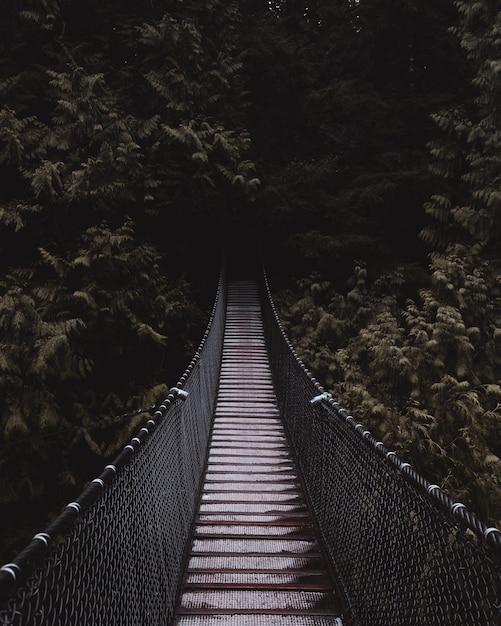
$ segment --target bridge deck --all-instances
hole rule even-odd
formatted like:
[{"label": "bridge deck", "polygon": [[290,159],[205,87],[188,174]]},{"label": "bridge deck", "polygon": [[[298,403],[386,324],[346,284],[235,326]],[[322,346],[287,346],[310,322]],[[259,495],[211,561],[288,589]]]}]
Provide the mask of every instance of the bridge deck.
[{"label": "bridge deck", "polygon": [[184,581],[177,610],[176,626],[272,626],[327,626],[342,626],[340,607],[333,590],[333,585],[316,537],[313,522],[304,497],[300,479],[293,461],[277,406],[265,344],[257,286],[251,282],[230,282],[221,375],[207,468]]}]

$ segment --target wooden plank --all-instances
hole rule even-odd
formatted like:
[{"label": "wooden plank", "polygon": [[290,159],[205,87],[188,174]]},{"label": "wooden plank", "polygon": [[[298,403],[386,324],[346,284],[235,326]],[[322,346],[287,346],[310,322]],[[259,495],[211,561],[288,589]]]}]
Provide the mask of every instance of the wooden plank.
[{"label": "wooden plank", "polygon": [[305,499],[278,408],[264,338],[257,286],[252,282],[230,283],[229,289],[222,365],[207,467],[192,538],[189,557],[174,626],[246,625],[251,626],[343,626],[341,611]]}]

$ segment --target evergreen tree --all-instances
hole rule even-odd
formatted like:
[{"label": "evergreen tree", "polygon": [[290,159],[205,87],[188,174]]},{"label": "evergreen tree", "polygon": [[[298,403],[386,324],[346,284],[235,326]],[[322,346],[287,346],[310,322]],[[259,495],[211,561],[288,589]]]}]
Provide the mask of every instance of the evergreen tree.
[{"label": "evergreen tree", "polygon": [[248,31],[250,39],[261,38],[259,50],[249,44],[249,85],[253,100],[252,139],[261,156],[259,177],[266,183],[261,194],[262,220],[266,223],[270,250],[276,251],[278,241],[288,275],[292,268],[296,276],[315,268],[328,276],[337,273],[340,286],[347,279],[355,259],[364,259],[373,267],[387,265],[397,257],[402,261],[425,263],[427,253],[416,235],[425,224],[421,206],[433,191],[433,177],[428,170],[426,140],[433,130],[428,116],[442,102],[452,99],[462,87],[460,48],[447,33],[450,11],[448,2],[357,3],[341,1],[335,2],[312,2],[301,8],[298,3],[275,3],[269,11],[263,10]]},{"label": "evergreen tree", "polygon": [[332,284],[314,275],[302,284],[303,297],[295,302],[289,294],[284,311],[292,337],[297,341],[305,361],[362,422],[430,479],[439,483],[455,497],[466,504],[486,521],[499,526],[501,519],[500,363],[498,345],[500,340],[499,237],[496,186],[499,182],[498,162],[499,108],[495,95],[499,89],[496,71],[499,55],[499,10],[489,2],[473,3],[458,2],[459,17],[453,31],[463,47],[472,77],[472,88],[462,90],[466,97],[461,107],[456,105],[433,116],[442,134],[430,143],[432,172],[443,192],[434,196],[424,207],[432,220],[421,235],[432,248],[430,281],[421,285],[418,299],[405,299],[405,278],[399,271],[370,283],[364,266],[356,268],[351,290],[345,295],[336,292]]},{"label": "evergreen tree", "polygon": [[[207,294],[204,280],[216,284],[220,261],[221,227],[229,210],[242,205],[258,185],[249,156],[250,143],[242,121],[244,99],[239,81],[240,61],[236,50],[238,15],[235,3],[209,3],[67,2],[63,0],[26,0],[20,8],[8,2],[8,14],[13,26],[0,63],[0,173],[8,182],[0,192],[1,267],[0,284],[0,324],[3,330],[0,395],[2,447],[0,451],[0,506],[18,529],[28,526],[20,542],[28,537],[115,454],[143,417],[118,419],[114,417],[161,400],[193,354],[207,322],[214,293]],[[185,274],[201,264],[190,251],[203,247],[213,255],[202,266],[196,290]],[[1,541],[9,551],[10,538]]]}]

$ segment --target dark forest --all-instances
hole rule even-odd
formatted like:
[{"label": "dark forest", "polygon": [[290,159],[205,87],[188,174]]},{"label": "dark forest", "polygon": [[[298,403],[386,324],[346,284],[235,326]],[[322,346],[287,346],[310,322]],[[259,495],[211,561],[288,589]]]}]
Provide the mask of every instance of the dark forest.
[{"label": "dark forest", "polygon": [[0,28],[0,556],[5,563],[99,473],[145,420],[136,410],[161,402],[192,357],[208,322],[223,257],[243,268],[248,258],[262,258],[287,335],[309,369],[332,395],[390,448],[492,526],[501,526],[501,14],[497,1],[403,0],[106,0],[3,0]]}]

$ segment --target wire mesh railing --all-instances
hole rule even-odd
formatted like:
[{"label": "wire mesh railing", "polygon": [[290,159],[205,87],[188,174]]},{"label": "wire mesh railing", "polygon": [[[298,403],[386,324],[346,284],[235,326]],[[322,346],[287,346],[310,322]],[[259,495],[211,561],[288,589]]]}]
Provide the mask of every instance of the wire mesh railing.
[{"label": "wire mesh railing", "polygon": [[[460,503],[453,502],[439,487],[428,482],[371,435],[326,393],[294,352],[276,313],[265,273],[263,277],[263,315],[268,348],[278,401],[316,519],[335,576],[349,626],[501,626],[501,531],[486,527]],[[0,625],[166,626],[171,623],[205,460],[217,389],[224,330],[226,286],[223,270],[210,322],[199,349],[175,388],[121,453],[59,517],[12,561],[0,568]]]},{"label": "wire mesh railing", "polygon": [[329,555],[349,626],[501,626],[501,532],[480,522],[463,504],[454,502],[436,485],[431,484],[374,437],[341,408],[315,379],[296,354],[280,322],[273,303],[267,278],[264,272],[263,289],[263,315],[267,345],[279,404],[322,538]]},{"label": "wire mesh railing", "polygon": [[198,350],[177,385],[140,430],[76,501],[69,504],[61,515],[43,532],[37,534],[30,543],[13,561],[0,568],[0,625],[101,626],[167,626],[173,617],[185,551],[197,503],[199,486],[204,468],[218,381],[224,330],[226,287],[223,267],[210,320]]}]

